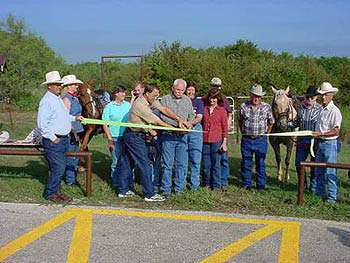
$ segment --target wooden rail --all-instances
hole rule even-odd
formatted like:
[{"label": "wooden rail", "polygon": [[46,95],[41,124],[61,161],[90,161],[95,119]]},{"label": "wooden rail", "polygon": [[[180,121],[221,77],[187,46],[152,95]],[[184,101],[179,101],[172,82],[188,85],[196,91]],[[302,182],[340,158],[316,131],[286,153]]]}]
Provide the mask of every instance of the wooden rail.
[{"label": "wooden rail", "polygon": [[[86,178],[85,183],[85,196],[90,197],[92,192],[92,153],[90,152],[68,152],[64,155],[71,157],[81,157],[85,159],[87,164]],[[8,148],[6,149],[0,149],[0,155],[9,155],[30,156],[44,156],[44,152],[38,147],[32,146],[33,149],[23,150],[25,149],[8,149],[12,147],[3,145],[0,144],[0,146]]]},{"label": "wooden rail", "polygon": [[303,205],[304,203],[304,191],[305,185],[304,187],[305,181],[305,167],[315,167],[328,168],[345,169],[350,170],[350,164],[340,163],[327,163],[307,162],[301,162],[300,165],[300,175],[298,179],[298,191],[297,204],[299,205]]}]

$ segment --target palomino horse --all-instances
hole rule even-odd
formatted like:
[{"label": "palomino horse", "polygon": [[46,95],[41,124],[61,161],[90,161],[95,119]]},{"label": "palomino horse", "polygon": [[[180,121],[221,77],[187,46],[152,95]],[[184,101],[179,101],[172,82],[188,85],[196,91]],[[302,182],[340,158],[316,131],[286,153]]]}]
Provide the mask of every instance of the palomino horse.
[{"label": "palomino horse", "polygon": [[[274,97],[272,105],[272,109],[275,120],[275,122],[272,128],[272,133],[289,132],[293,130],[293,126],[292,123],[296,121],[297,116],[297,112],[293,104],[293,100],[288,97],[289,93],[289,87],[285,90],[278,90],[273,87],[272,86],[272,90],[274,94]],[[281,181],[289,180],[289,167],[294,141],[294,137],[278,137],[272,136],[268,138],[274,150],[277,164],[278,172],[278,180]],[[280,144],[285,144],[287,151],[285,159],[285,173],[283,174],[281,162]]]},{"label": "palomino horse", "polygon": [[[78,92],[79,94],[79,100],[83,108],[82,115],[87,118],[100,119],[102,115],[103,108],[101,103],[96,97],[91,89],[92,81],[88,81],[83,84],[79,86]],[[80,146],[81,151],[86,151],[88,144],[94,135],[98,133],[97,130],[98,126],[96,125],[89,124],[84,127],[85,131],[81,139],[81,148]]]}]

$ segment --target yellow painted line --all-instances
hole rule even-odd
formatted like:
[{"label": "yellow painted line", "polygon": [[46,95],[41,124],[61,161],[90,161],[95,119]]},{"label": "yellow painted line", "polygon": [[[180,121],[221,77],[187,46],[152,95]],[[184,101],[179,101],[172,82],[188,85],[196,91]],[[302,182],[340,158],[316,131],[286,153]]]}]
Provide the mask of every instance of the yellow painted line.
[{"label": "yellow painted line", "polygon": [[257,242],[282,229],[280,226],[268,225],[248,234],[242,238],[238,240],[224,248],[216,252],[210,256],[205,259],[200,262],[202,263],[216,263],[225,262],[231,258],[237,255],[243,251]]},{"label": "yellow painted line", "polygon": [[[179,220],[200,221],[204,221],[226,223],[256,224],[266,225],[268,224],[284,226],[289,221],[278,221],[270,220],[254,219],[228,217],[218,216],[192,215],[176,214],[156,212],[129,211],[125,210],[119,210],[99,209],[93,210],[95,209],[83,209],[83,211],[90,212],[94,214],[105,215],[116,215],[133,217],[152,218],[157,218]],[[79,209],[73,209],[69,210],[73,213],[75,211],[82,211]]]},{"label": "yellow painted line", "polygon": [[62,224],[72,219],[75,215],[70,212],[71,211],[66,211],[52,219],[42,224],[23,235],[0,248],[0,262],[4,261],[8,257],[15,253],[19,250],[53,230]]},{"label": "yellow painted line", "polygon": [[236,241],[205,259],[203,262],[224,262],[235,256],[255,243],[278,231],[282,230],[282,237],[280,246],[279,263],[298,262],[300,227],[300,223],[294,222],[269,220],[251,219],[217,216],[191,215],[151,212],[102,209],[82,209],[72,208],[37,227],[4,246],[0,250],[0,262],[13,254],[17,251],[43,236],[62,224],[73,218],[77,218],[67,258],[67,262],[88,262],[92,236],[92,219],[93,215],[113,215],[134,217],[147,218],[157,218],[177,220],[199,221],[203,221],[223,223],[235,223],[261,225],[266,225],[261,228]]},{"label": "yellow painted line", "polygon": [[68,254],[67,259],[67,263],[80,263],[89,261],[89,256],[92,234],[92,213],[83,212],[76,215],[76,222]]},{"label": "yellow painted line", "polygon": [[279,258],[278,261],[280,263],[287,263],[298,262],[299,248],[300,231],[301,223],[295,222],[289,222],[286,227],[283,228],[282,233],[282,238],[280,244]]}]

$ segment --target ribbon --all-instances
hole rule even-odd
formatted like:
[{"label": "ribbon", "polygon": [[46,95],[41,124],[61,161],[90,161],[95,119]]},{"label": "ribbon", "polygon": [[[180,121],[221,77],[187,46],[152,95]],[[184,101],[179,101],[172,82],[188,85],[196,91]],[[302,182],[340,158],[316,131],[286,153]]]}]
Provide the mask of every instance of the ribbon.
[{"label": "ribbon", "polygon": [[96,119],[85,118],[80,122],[84,125],[88,124],[101,125],[118,126],[135,128],[146,129],[151,129],[164,130],[171,131],[190,132],[203,132],[198,130],[180,128],[151,125],[140,124],[132,123],[125,122],[111,121]]},{"label": "ribbon", "polygon": [[[80,122],[84,125],[91,124],[97,125],[101,125],[118,126],[135,128],[146,129],[150,129],[165,130],[170,131],[193,132],[200,132],[202,133],[204,131],[195,130],[191,129],[187,129],[172,127],[158,126],[154,125],[150,125],[131,123],[125,122],[111,121],[96,119],[85,118]],[[311,131],[296,131],[292,132],[274,133],[262,134],[262,136],[273,136],[290,137],[309,136],[313,136],[313,132]],[[314,143],[314,138],[311,139],[310,153],[312,157],[316,157],[315,156],[313,149]],[[243,134],[246,135],[250,135],[248,134]]]}]

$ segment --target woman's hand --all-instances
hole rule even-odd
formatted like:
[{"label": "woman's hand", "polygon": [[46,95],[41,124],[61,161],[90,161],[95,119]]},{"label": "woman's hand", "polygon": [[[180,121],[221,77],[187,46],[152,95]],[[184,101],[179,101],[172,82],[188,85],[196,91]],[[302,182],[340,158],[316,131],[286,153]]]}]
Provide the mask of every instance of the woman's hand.
[{"label": "woman's hand", "polygon": [[227,152],[228,148],[227,150],[227,146],[226,141],[224,141],[221,146],[220,149],[222,152]]},{"label": "woman's hand", "polygon": [[108,142],[108,148],[112,150],[116,149],[115,148],[115,142],[114,141],[109,139]]}]

